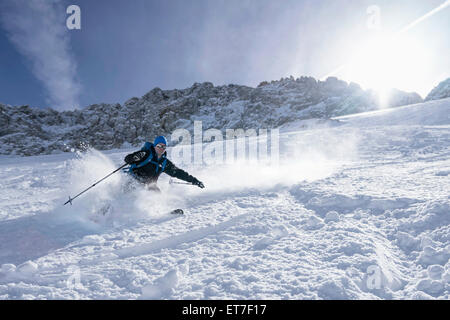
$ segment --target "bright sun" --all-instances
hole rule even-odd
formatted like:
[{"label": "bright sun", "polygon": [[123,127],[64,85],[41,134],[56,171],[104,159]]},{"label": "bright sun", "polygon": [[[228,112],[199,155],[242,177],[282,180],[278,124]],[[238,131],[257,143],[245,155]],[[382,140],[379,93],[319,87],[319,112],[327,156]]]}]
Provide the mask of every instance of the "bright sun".
[{"label": "bright sun", "polygon": [[429,61],[428,54],[425,48],[415,41],[405,35],[395,37],[379,36],[368,43],[359,51],[354,53],[351,59],[342,71],[342,78],[359,84],[365,89],[372,89],[378,92],[380,99],[380,105],[385,107],[388,102],[387,92],[389,88],[396,88],[407,91],[413,91],[421,82],[420,75],[426,73]]}]

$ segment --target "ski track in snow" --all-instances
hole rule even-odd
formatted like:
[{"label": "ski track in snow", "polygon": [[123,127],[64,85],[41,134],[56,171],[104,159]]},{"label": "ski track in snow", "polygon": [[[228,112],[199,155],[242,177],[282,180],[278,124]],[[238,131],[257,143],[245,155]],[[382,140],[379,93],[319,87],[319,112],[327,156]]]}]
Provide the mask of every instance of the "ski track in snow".
[{"label": "ski track in snow", "polygon": [[[74,195],[119,166],[125,154],[132,150],[93,151],[85,155],[67,154],[22,158],[0,157],[0,299],[449,299],[450,263],[450,178],[450,99],[389,111],[338,118],[342,125],[293,131],[294,125],[280,135],[282,157],[280,167],[253,166],[183,167],[206,183],[206,190],[180,185],[169,185],[164,176],[159,183],[164,194],[157,197],[141,190],[123,198],[118,196],[123,177],[117,174],[74,201],[73,206],[62,206],[69,194]],[[112,200],[113,211],[104,217],[94,212]],[[429,116],[421,122],[421,110],[427,107],[442,116]],[[175,207],[183,207],[185,216],[166,214]]]}]

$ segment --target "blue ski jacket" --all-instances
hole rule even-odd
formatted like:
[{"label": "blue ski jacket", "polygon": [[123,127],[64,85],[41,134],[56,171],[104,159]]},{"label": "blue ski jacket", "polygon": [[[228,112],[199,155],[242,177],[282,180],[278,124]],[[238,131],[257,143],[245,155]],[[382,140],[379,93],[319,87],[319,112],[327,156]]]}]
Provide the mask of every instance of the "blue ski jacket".
[{"label": "blue ski jacket", "polygon": [[125,171],[139,181],[146,184],[156,183],[161,173],[165,173],[171,176],[190,183],[195,184],[199,182],[196,178],[190,175],[185,171],[175,166],[167,157],[167,151],[158,160],[157,154],[152,143],[146,142],[140,150],[126,156],[125,158],[125,162],[130,163],[130,159],[140,159],[137,161],[133,161]]}]

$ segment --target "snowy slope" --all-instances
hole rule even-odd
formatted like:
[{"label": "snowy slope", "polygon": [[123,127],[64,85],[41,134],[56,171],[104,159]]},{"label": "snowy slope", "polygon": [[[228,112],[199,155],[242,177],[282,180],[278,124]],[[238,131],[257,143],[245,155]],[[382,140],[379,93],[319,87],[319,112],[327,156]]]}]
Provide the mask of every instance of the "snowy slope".
[{"label": "snowy slope", "polygon": [[393,109],[386,109],[362,113],[343,116],[334,118],[343,122],[349,122],[353,125],[363,126],[408,125],[446,125],[450,123],[450,112],[442,106],[450,105],[450,98],[438,100],[400,107]]},{"label": "snowy slope", "polygon": [[[118,173],[74,201],[73,206],[62,206],[68,195],[74,195],[119,166],[128,150],[95,151],[23,158],[0,157],[0,298],[9,299],[325,299],[449,299],[450,263],[450,178],[450,100],[446,99],[389,110],[338,118],[328,123],[311,122],[291,124],[280,131],[280,165],[240,162],[233,165],[207,166],[181,165],[207,185],[204,190],[189,186],[168,184],[168,177],[162,177],[159,184],[164,194],[156,196],[143,190],[126,195],[119,193],[125,177]],[[95,213],[105,203],[112,203],[113,209],[105,218]],[[166,213],[173,207],[185,208],[185,216],[171,216]]]}]

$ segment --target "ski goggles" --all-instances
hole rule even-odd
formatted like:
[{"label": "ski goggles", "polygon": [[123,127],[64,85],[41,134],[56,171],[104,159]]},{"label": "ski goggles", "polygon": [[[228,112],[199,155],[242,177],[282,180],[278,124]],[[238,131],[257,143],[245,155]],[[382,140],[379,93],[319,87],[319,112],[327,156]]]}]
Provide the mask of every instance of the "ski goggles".
[{"label": "ski goggles", "polygon": [[166,145],[160,144],[158,144],[155,146],[164,150],[166,149]]}]

